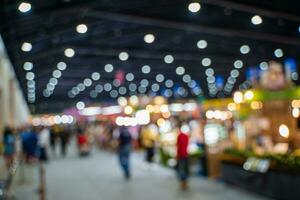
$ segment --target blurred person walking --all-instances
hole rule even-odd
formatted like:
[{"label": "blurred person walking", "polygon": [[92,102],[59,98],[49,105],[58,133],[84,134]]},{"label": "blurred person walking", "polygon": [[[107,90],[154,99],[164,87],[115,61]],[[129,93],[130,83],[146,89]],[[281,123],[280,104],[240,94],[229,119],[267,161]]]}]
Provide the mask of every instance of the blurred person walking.
[{"label": "blurred person walking", "polygon": [[186,190],[188,189],[188,185],[187,181],[189,176],[189,157],[188,153],[189,137],[189,132],[190,130],[188,125],[187,124],[183,124],[180,128],[179,134],[177,140],[177,169],[178,177],[180,181],[180,186],[182,190]]},{"label": "blurred person walking", "polygon": [[119,161],[125,177],[127,179],[131,179],[130,160],[131,144],[132,138],[130,133],[127,127],[120,127],[119,132],[119,140],[118,151]]},{"label": "blurred person walking", "polygon": [[55,159],[56,155],[56,149],[58,137],[58,126],[52,126],[50,130],[50,143],[52,154],[52,155]]},{"label": "blurred person walking", "polygon": [[77,143],[79,156],[88,156],[90,153],[90,147],[88,137],[86,133],[84,132],[82,128],[78,128],[77,131]]},{"label": "blurred person walking", "polygon": [[16,139],[11,128],[7,127],[4,130],[3,144],[4,146],[4,153],[5,161],[7,169],[10,169],[11,165],[12,167],[14,157],[15,155],[16,150],[15,147]]},{"label": "blurred person walking", "polygon": [[26,162],[29,163],[33,162],[37,157],[38,143],[38,137],[34,129],[28,127],[21,133],[22,145],[22,149],[25,159]]},{"label": "blurred person walking", "polygon": [[145,149],[145,158],[146,162],[150,165],[154,162],[155,150],[156,143],[158,139],[158,133],[157,128],[155,124],[150,124],[150,125],[143,127],[141,131],[141,135],[142,143]]},{"label": "blurred person walking", "polygon": [[40,132],[39,131],[38,139],[39,155],[39,157],[40,161],[44,162],[48,161],[48,157],[47,150],[49,146],[50,140],[50,132],[48,128],[44,127],[43,126]]},{"label": "blurred person walking", "polygon": [[69,139],[69,133],[66,129],[65,127],[60,131],[59,138],[60,136],[61,150],[61,154],[64,158],[66,156],[67,150],[66,150]]}]

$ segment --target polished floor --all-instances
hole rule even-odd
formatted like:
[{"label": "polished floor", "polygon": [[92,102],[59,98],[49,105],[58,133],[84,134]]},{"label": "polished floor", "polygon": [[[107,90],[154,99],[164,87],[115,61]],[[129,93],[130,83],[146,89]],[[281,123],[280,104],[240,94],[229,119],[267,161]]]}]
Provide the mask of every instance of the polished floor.
[{"label": "polished floor", "polygon": [[[94,150],[91,156],[87,158],[78,158],[75,152],[71,153],[65,158],[52,159],[46,166],[47,190],[47,200],[96,200],[100,199],[115,200],[151,200],[155,199],[174,200],[174,199],[197,200],[266,200],[266,198],[226,185],[219,181],[208,180],[200,177],[193,177],[190,181],[190,189],[185,192],[181,192],[178,188],[178,183],[172,170],[158,166],[151,169],[146,168],[139,153],[132,156],[133,178],[129,181],[124,180],[118,166],[117,158],[111,153]],[[21,173],[21,180],[17,180],[14,189],[15,198],[22,200],[33,200],[38,199],[37,190],[37,168],[32,166],[23,168],[24,174]]]}]

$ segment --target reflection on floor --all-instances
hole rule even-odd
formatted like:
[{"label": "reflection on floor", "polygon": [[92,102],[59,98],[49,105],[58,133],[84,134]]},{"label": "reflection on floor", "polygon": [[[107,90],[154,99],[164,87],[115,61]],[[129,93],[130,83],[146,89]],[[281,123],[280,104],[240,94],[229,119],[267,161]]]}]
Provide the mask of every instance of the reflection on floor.
[{"label": "reflection on floor", "polygon": [[[157,167],[151,170],[147,170],[140,155],[136,154],[132,155],[133,170],[133,178],[129,181],[124,180],[120,172],[117,160],[114,154],[101,152],[95,149],[91,156],[87,158],[78,158],[75,152],[64,159],[60,158],[52,160],[48,163],[46,168],[47,172],[47,200],[96,200],[100,199],[115,200],[147,200],[160,199],[167,200],[171,199],[212,200],[262,200],[266,198],[235,188],[225,185],[222,183],[197,177],[190,179],[190,189],[186,192],[181,192],[178,188],[178,183],[172,170],[157,166]],[[28,200],[33,200],[38,199],[36,191],[37,186],[32,180],[30,184],[17,185],[15,195],[17,199]],[[31,175],[35,174],[32,170],[31,168]]]}]

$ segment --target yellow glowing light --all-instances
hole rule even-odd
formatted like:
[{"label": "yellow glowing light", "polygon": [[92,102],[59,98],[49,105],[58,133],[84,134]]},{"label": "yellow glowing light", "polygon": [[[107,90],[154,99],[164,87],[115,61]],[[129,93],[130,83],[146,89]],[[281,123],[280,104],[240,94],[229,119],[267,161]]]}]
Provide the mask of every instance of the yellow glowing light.
[{"label": "yellow glowing light", "polygon": [[238,91],[234,93],[234,95],[233,99],[235,103],[242,103],[243,101],[243,93],[239,91]]},{"label": "yellow glowing light", "polygon": [[132,114],[133,110],[134,109],[130,106],[126,106],[124,109],[125,114],[129,115]]},{"label": "yellow glowing light", "polygon": [[210,119],[214,118],[214,111],[208,110],[206,113],[206,118]]},{"label": "yellow glowing light", "polygon": [[261,109],[263,105],[262,102],[257,101],[253,101],[253,103],[252,101],[250,105],[251,109],[255,110],[260,109]]},{"label": "yellow glowing light", "polygon": [[288,138],[289,136],[289,129],[285,124],[281,124],[279,127],[279,134],[283,137]]},{"label": "yellow glowing light", "polygon": [[300,114],[299,108],[296,108],[296,107],[292,109],[292,115],[294,118],[298,118]]},{"label": "yellow glowing light", "polygon": [[250,90],[248,91],[244,94],[244,96],[246,100],[250,100],[253,99],[254,95],[254,93]]},{"label": "yellow glowing light", "polygon": [[151,105],[147,105],[146,108],[147,111],[151,113],[154,112],[154,107]]},{"label": "yellow glowing light", "polygon": [[298,107],[299,109],[300,105],[300,100],[293,100],[291,104],[292,104],[292,107],[297,108]]},{"label": "yellow glowing light", "polygon": [[154,98],[154,103],[158,105],[161,105],[165,103],[165,98],[161,96],[158,96]]},{"label": "yellow glowing light", "polygon": [[237,105],[234,103],[229,103],[227,106],[228,110],[233,111],[237,110]]},{"label": "yellow glowing light", "polygon": [[171,113],[170,112],[166,112],[161,115],[165,118],[169,118],[171,115]]},{"label": "yellow glowing light", "polygon": [[228,111],[226,112],[227,114],[227,119],[231,119],[233,115],[232,114],[232,113]]},{"label": "yellow glowing light", "polygon": [[163,113],[165,113],[169,111],[168,105],[165,104],[160,106],[160,111]]},{"label": "yellow glowing light", "polygon": [[157,121],[157,125],[160,126],[161,126],[165,123],[165,119],[161,118],[160,117]]},{"label": "yellow glowing light", "polygon": [[160,111],[160,106],[159,105],[155,105],[154,108],[154,113],[159,113]]}]

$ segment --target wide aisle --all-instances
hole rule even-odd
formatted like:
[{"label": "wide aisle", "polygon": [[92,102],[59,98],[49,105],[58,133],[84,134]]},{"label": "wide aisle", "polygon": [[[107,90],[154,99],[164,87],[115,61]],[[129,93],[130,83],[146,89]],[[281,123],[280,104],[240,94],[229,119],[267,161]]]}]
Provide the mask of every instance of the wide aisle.
[{"label": "wide aisle", "polygon": [[[74,153],[63,159],[59,158],[48,163],[46,168],[47,172],[47,200],[65,200],[69,199],[76,200],[96,200],[100,199],[117,200],[137,200],[141,199],[145,200],[162,199],[167,200],[171,199],[212,200],[222,200],[226,199],[235,200],[253,200],[266,199],[259,196],[227,186],[218,182],[197,177],[192,178],[189,191],[185,192],[178,191],[178,184],[173,171],[159,166],[151,170],[145,168],[140,154],[135,154],[132,156],[133,170],[133,178],[129,181],[124,180],[120,172],[116,156],[110,153],[95,150],[89,158],[80,158]],[[23,188],[17,189],[17,199],[28,199],[33,200],[38,198],[33,188]]]}]

